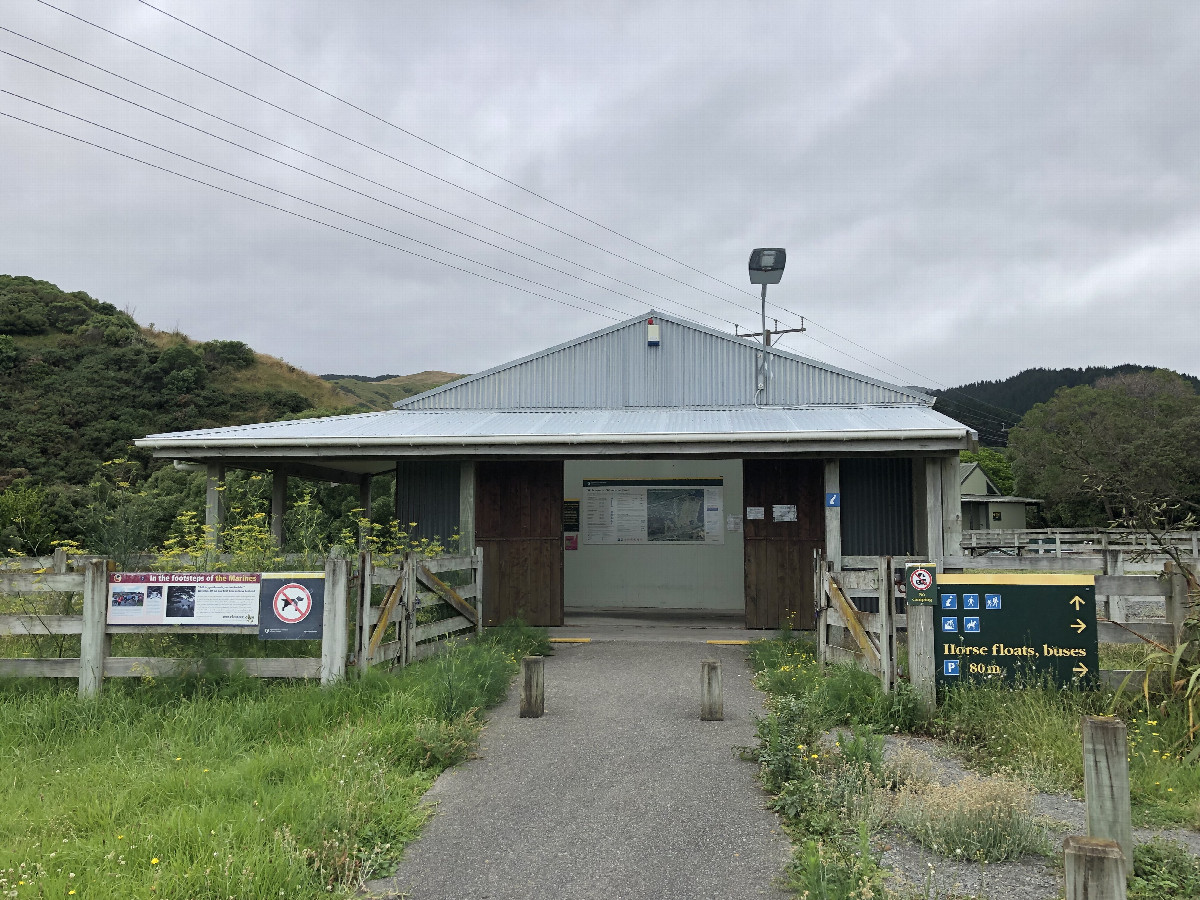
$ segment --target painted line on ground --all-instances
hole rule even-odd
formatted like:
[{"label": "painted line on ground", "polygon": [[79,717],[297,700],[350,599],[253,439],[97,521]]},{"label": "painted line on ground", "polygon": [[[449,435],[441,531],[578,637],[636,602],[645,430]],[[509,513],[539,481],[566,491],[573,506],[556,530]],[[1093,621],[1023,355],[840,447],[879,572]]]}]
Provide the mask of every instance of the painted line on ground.
[{"label": "painted line on ground", "polygon": [[749,640],[707,640],[706,643],[716,645],[747,645],[751,643]]},{"label": "painted line on ground", "polygon": [[591,642],[591,638],[549,638],[549,643],[581,644]]}]

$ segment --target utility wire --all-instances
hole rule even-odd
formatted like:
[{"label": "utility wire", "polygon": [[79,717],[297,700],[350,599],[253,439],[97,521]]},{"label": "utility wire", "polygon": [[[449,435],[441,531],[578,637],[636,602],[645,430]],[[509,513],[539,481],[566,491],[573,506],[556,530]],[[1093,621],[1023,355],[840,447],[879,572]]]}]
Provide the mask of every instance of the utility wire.
[{"label": "utility wire", "polygon": [[502,175],[420,135],[366,109],[209,32],[190,22],[144,0],[137,0],[143,5],[287,77],[376,121],[394,129],[473,168],[602,230],[651,252],[717,283],[753,297],[754,293],[709,274],[704,271],[641,242]]},{"label": "utility wire", "polygon": [[473,264],[509,277],[524,281],[547,290],[556,291],[574,299],[614,312],[623,317],[628,316],[625,312],[594,300],[589,299],[462,255],[445,248],[418,239],[378,224],[249,178],[201,161],[86,118],[76,115],[0,87],[1,92],[100,129],[221,174],[334,214],[403,239],[424,247],[453,255]]},{"label": "utility wire", "polygon": [[315,121],[206,72],[69,11],[56,6],[46,0],[34,0],[40,4],[132,45],[305,123],[370,151],[448,186],[622,261],[724,302],[730,303],[750,313],[758,313],[757,309],[747,306],[741,306],[728,299],[625,256],[528,214],[418,166]]},{"label": "utility wire", "polygon": [[[492,248],[509,254],[567,277],[576,279],[584,283],[640,304],[644,301],[640,298],[616,290],[606,285],[595,282],[500,245],[415,212],[311,171],[279,159],[144,105],[18,55],[0,48],[0,53],[43,70],[167,120],[255,155],[272,162],[411,216]],[[716,318],[702,310],[662,297],[665,302],[684,307],[708,318]],[[68,115],[71,115],[48,105],[46,108]],[[21,95],[13,94],[21,99],[37,102]],[[134,140],[138,139],[120,132],[114,132]],[[81,120],[100,127],[107,127],[87,120]],[[173,152],[155,145],[149,145],[167,152]],[[202,165],[207,165],[186,157],[181,157]],[[561,291],[561,288],[555,288],[545,285],[548,289]],[[224,170],[216,170],[226,174]]]},{"label": "utility wire", "polygon": [[[0,30],[58,54],[229,126],[424,206],[480,229],[626,287],[724,324],[739,324],[713,315],[699,308],[628,282],[466,217],[390,186],[223,117],[111,70],[1,25]],[[291,167],[317,178],[321,177],[245,146],[78,79],[6,51],[0,52],[122,101],[283,165]],[[611,289],[569,273],[562,273],[607,290]],[[445,228],[451,228],[430,218],[426,220]],[[418,214],[399,207],[394,207],[422,219]]]},{"label": "utility wire", "polygon": [[95,148],[186,180],[295,217],[355,237],[434,263],[442,267],[465,273],[539,298],[551,301],[614,321],[621,321],[615,317],[516,285],[510,284],[494,277],[460,266],[333,224],[203,180],[140,158],[1,110],[0,115]]}]

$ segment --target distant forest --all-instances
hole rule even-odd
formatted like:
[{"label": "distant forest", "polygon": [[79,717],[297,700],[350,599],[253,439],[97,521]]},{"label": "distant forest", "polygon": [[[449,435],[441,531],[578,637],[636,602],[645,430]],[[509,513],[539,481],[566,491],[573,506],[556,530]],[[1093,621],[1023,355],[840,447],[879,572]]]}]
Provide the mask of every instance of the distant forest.
[{"label": "distant forest", "polygon": [[[1155,367],[1126,364],[1110,367],[1100,367],[1052,369],[1038,368],[1028,369],[1004,380],[976,382],[944,390],[926,391],[936,397],[935,409],[979,431],[981,445],[993,447],[1007,446],[1007,433],[1034,405],[1048,401],[1058,389],[1084,385],[1094,385],[1097,380],[1116,375],[1154,371]],[[1184,379],[1200,390],[1200,378],[1183,374]]]}]

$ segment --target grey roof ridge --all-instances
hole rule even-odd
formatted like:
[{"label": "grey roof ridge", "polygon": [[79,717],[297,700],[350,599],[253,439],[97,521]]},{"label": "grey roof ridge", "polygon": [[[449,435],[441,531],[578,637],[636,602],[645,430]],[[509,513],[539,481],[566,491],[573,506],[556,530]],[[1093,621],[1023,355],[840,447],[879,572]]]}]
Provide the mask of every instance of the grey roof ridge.
[{"label": "grey roof ridge", "polygon": [[[749,346],[739,337],[684,318],[662,313],[653,308],[642,314],[516,359],[414,395],[394,403],[393,408],[401,409],[421,400],[518,366],[530,361],[619,330],[650,317],[660,318],[681,326],[691,328],[744,347]],[[821,361],[772,347],[766,347],[767,352],[773,355],[805,364],[836,374],[859,380],[874,386],[896,391],[914,398],[914,404],[933,405],[936,399],[930,395],[834,366]]]}]

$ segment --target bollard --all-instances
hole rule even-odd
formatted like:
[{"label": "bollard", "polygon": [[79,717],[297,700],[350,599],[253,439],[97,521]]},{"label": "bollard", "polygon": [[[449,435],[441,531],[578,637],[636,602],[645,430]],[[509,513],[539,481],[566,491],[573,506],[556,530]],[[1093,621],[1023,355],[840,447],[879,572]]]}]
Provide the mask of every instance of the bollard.
[{"label": "bollard", "polygon": [[522,680],[520,694],[520,718],[534,718],[541,717],[544,713],[544,658],[539,656],[530,656],[522,658]]},{"label": "bollard", "polygon": [[1126,900],[1125,866],[1121,848],[1115,841],[1100,838],[1069,836],[1064,839],[1065,891],[1066,900]]},{"label": "bollard", "polygon": [[701,685],[702,699],[700,720],[705,721],[723,721],[723,702],[721,664],[719,660],[704,660],[702,664],[702,674]]},{"label": "bollard", "polygon": [[1122,852],[1126,874],[1132,874],[1132,854],[1133,846],[1127,740],[1125,723],[1118,718],[1085,716],[1082,721],[1084,782],[1087,817],[1087,832],[1089,837],[1111,839],[1118,844]]}]

